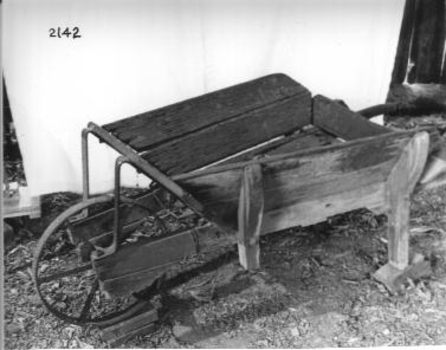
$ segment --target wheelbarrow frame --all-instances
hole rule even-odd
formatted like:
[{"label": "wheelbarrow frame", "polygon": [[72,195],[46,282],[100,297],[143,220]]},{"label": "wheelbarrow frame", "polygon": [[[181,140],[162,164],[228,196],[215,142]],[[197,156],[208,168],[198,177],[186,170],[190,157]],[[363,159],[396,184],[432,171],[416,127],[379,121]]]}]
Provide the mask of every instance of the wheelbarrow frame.
[{"label": "wheelbarrow frame", "polygon": [[[83,198],[87,199],[90,195],[89,185],[88,134],[96,136],[100,142],[104,142],[121,154],[115,162],[113,240],[111,245],[103,249],[104,257],[116,252],[122,229],[120,210],[121,168],[123,164],[130,164],[177,198],[196,213],[211,221],[219,227],[218,213],[211,212],[190,193],[178,184],[174,179],[180,179],[183,175],[170,177],[165,174],[152,165],[133,149],[112,135],[105,129],[91,122],[82,132],[83,190]],[[414,140],[411,151],[403,151],[403,155],[393,171],[396,175],[389,177],[389,182],[393,182],[395,190],[391,190],[390,196],[395,198],[390,200],[395,208],[394,216],[398,218],[395,223],[390,225],[390,231],[396,231],[407,230],[407,227],[400,227],[401,223],[408,221],[408,212],[398,212],[403,206],[407,207],[408,198],[422,172],[427,156],[429,137],[425,135]],[[391,134],[396,136],[401,133],[374,124],[357,114],[345,115],[330,106],[332,115],[331,119],[323,118],[324,110],[333,101],[321,96],[316,96],[312,105],[315,113],[314,124],[342,138],[351,144],[352,140],[378,137],[378,135]],[[244,227],[239,220],[239,251],[241,264],[248,269],[258,268],[258,240],[260,219],[248,218]],[[394,232],[389,244],[389,263],[398,270],[402,271],[408,266],[409,261],[407,235],[400,241],[400,234]],[[250,182],[259,181],[259,162],[255,161],[246,168],[241,191],[249,191]],[[400,175],[411,168],[410,182],[401,185]],[[260,206],[254,210],[257,215],[263,210],[263,201],[262,194],[256,193],[257,198],[253,202],[258,202]],[[346,130],[342,123],[352,123],[354,129]],[[239,210],[253,211],[249,206],[244,209],[241,202]],[[386,275],[385,279],[394,279]],[[404,193],[403,197],[399,197],[400,193]],[[248,253],[252,248],[256,251]],[[250,244],[250,238],[255,240]],[[404,206],[398,203],[405,202]],[[414,164],[415,160],[420,164]],[[411,163],[409,169],[407,163]],[[398,274],[393,270],[394,275]]]},{"label": "wheelbarrow frame", "polygon": [[[91,122],[82,132],[83,203],[94,203],[90,192],[89,139],[92,135],[119,153],[114,165],[114,195],[100,199],[101,203],[109,199],[113,201],[111,209],[89,215],[88,205],[78,205],[82,212],[74,217],[69,235],[73,243],[87,246],[81,258],[92,267],[103,290],[117,294],[138,291],[152,282],[175,262],[217,242],[238,244],[240,264],[247,269],[259,269],[259,235],[299,225],[305,226],[323,221],[330,216],[365,206],[374,211],[388,214],[389,262],[376,272],[375,277],[391,289],[409,265],[408,239],[409,197],[422,173],[427,159],[438,147],[438,135],[433,128],[421,130],[398,132],[373,123],[339,103],[322,96],[312,97],[308,90],[285,75],[278,74],[265,77],[141,115],[125,119],[103,126]],[[135,199],[129,199],[121,195],[121,169],[127,163],[151,179],[163,193],[168,193],[211,224],[181,231],[120,248],[119,242],[134,225],[124,213],[122,203],[132,204],[154,215],[163,204],[151,205],[158,200],[157,190],[150,189],[149,193]],[[335,143],[345,142],[328,146],[318,140],[313,148],[301,140],[312,134],[300,133],[308,125],[322,131]],[[192,142],[203,135],[207,137],[198,147],[214,146],[215,155],[203,153],[203,159],[188,157],[189,145],[197,151]],[[239,142],[231,136],[236,145],[228,144],[220,151],[218,143],[241,126],[247,139]],[[169,154],[174,156],[177,149],[185,158],[178,163],[170,158],[165,164],[159,157]],[[286,187],[279,185],[290,183],[299,195],[287,199]],[[138,129],[138,123],[145,122],[154,114],[157,118],[154,124],[145,124],[143,132]],[[131,140],[134,131],[145,140],[141,146]],[[88,319],[85,312],[70,321],[81,323]],[[191,129],[187,124],[197,111],[201,113]],[[337,179],[343,190],[330,188],[332,179]],[[364,175],[366,180],[350,185],[348,175],[358,180]],[[33,266],[37,287],[39,283],[37,261]],[[231,198],[225,198],[226,184],[231,190]],[[101,230],[90,235],[88,225]],[[180,131],[176,129],[176,117],[181,119]],[[53,225],[55,230],[65,217],[62,213],[59,222]],[[222,132],[214,141],[213,134],[217,129]],[[43,236],[51,236],[51,224]],[[143,220],[142,212],[132,219]],[[271,180],[271,175],[279,180],[278,184]],[[219,198],[212,198],[216,188]],[[335,205],[333,200],[340,200],[342,205]],[[205,118],[214,112],[210,122]],[[155,151],[167,145],[160,154]],[[320,197],[311,197],[313,190]],[[317,187],[322,183],[325,193]],[[39,242],[40,252],[45,242]],[[190,112],[190,105],[198,107]],[[289,171],[284,178],[282,170]],[[312,180],[312,170],[317,181]],[[152,131],[156,140],[151,141]],[[325,178],[316,178],[322,173]],[[368,159],[371,151],[376,152]]]}]

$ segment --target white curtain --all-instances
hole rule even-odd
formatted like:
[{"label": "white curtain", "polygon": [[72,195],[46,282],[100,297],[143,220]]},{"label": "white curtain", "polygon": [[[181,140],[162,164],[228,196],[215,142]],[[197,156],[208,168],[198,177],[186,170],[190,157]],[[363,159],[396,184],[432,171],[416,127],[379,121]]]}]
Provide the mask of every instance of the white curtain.
[{"label": "white curtain", "polygon": [[[5,79],[31,194],[35,195],[61,191],[81,191],[81,162],[80,133],[89,121],[102,124],[143,112],[188,98],[275,72],[284,72],[314,92],[342,99],[354,110],[385,101],[393,65],[405,0],[118,0],[6,0],[4,4],[3,45]],[[112,188],[115,153],[102,144],[92,143],[92,192],[101,192]],[[49,38],[49,29],[57,27],[78,27],[81,38]],[[148,181],[129,167],[125,169],[126,185],[144,184]]]}]

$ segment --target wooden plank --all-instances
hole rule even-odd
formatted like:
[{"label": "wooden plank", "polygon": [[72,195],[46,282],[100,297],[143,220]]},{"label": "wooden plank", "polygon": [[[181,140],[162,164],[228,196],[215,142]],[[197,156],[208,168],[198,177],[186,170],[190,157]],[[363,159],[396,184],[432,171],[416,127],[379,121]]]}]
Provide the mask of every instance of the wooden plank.
[{"label": "wooden plank", "polygon": [[269,105],[263,108],[251,111],[238,118],[225,121],[179,139],[161,145],[144,153],[143,158],[168,175],[178,174],[190,171],[212,163],[276,137],[287,133],[291,133],[301,127],[310,123],[310,103],[302,103],[301,99],[289,98]]},{"label": "wooden plank", "polygon": [[[161,239],[144,240],[137,244],[129,244],[120,248],[116,254],[94,260],[94,267],[100,280],[105,280],[136,271],[147,266],[155,266],[162,265],[179,260],[191,253],[198,251],[193,235],[188,230],[179,234],[165,236]],[[146,246],[151,246],[150,255],[147,251]]]},{"label": "wooden plank", "polygon": [[295,226],[306,226],[325,221],[328,217],[349,211],[361,208],[387,208],[385,198],[385,187],[383,183],[377,182],[362,186],[354,186],[349,190],[331,194],[321,194],[313,199],[309,198],[305,200],[281,206],[275,209],[265,210],[261,235],[275,232]]},{"label": "wooden plank", "polygon": [[243,177],[241,184],[239,205],[238,212],[238,248],[240,264],[247,270],[259,269],[260,265],[259,259],[260,255],[259,239],[260,235],[264,206],[264,202],[262,178],[262,170],[260,164],[247,166],[244,170]]},{"label": "wooden plank", "polygon": [[[214,226],[204,226],[202,227],[178,233],[170,237],[168,241],[161,239],[161,242],[148,242],[139,246],[134,246],[126,252],[119,250],[114,254],[105,258],[96,260],[94,264],[96,268],[102,272],[99,275],[101,288],[114,295],[120,295],[128,293],[130,291],[138,291],[149,285],[157,278],[167,271],[174,264],[182,258],[199,251],[209,251],[234,244],[238,241],[236,235],[230,235],[223,232]],[[195,243],[194,247],[184,245],[185,236],[189,236]],[[145,259],[134,259],[132,254],[133,248],[141,256],[149,257]],[[162,259],[156,259],[156,256],[162,256]]]},{"label": "wooden plank", "polygon": [[[394,159],[372,166],[366,167],[356,170],[352,170],[341,173],[337,172],[332,174],[326,172],[321,167],[321,174],[315,174],[313,178],[305,176],[300,182],[298,175],[292,174],[292,171],[276,171],[272,174],[264,174],[264,180],[265,196],[269,196],[265,204],[265,211],[269,212],[279,210],[284,207],[300,202],[304,202],[310,199],[322,198],[349,191],[358,188],[385,181],[396,159]],[[291,181],[299,181],[297,184]]]},{"label": "wooden plank", "polygon": [[311,93],[307,89],[284,74],[274,74],[210,93],[136,116],[124,119],[104,126],[107,131],[112,132],[122,141],[130,144],[139,150],[143,147],[149,147],[159,143],[164,142],[225,120],[236,117],[252,110],[264,107],[274,102],[293,96],[300,96],[307,103]]},{"label": "wooden plank", "polygon": [[393,132],[392,130],[378,124],[371,122],[359,114],[352,111],[338,103],[323,96],[318,95],[313,98],[313,124],[345,140],[350,140],[385,134]]}]

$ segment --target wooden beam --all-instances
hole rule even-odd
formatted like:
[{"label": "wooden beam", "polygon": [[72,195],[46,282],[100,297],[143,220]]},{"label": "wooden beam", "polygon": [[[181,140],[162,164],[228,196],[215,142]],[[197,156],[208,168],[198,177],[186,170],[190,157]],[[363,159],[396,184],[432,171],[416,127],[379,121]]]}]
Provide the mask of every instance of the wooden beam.
[{"label": "wooden beam", "polygon": [[172,234],[171,236],[163,237],[153,240],[147,240],[125,246],[118,250],[115,254],[94,260],[93,264],[100,280],[101,289],[106,291],[114,295],[122,295],[132,291],[138,291],[149,285],[157,278],[170,269],[171,266],[189,255],[200,252],[207,252],[224,247],[235,244],[237,240],[235,235],[230,235],[220,231],[217,227],[208,225]]},{"label": "wooden beam", "polygon": [[264,205],[262,177],[262,169],[259,163],[245,167],[241,184],[240,196],[238,214],[238,247],[240,263],[246,270],[251,270],[260,268],[259,255],[260,255],[259,240],[261,229]]},{"label": "wooden beam", "polygon": [[382,267],[375,273],[374,277],[389,287],[392,288],[394,282],[404,271],[408,267],[409,261],[409,214],[410,196],[424,168],[425,163],[427,159],[429,146],[429,135],[425,132],[415,134],[406,146],[400,158],[391,172],[387,182],[387,189],[389,206],[388,221],[388,263]]}]

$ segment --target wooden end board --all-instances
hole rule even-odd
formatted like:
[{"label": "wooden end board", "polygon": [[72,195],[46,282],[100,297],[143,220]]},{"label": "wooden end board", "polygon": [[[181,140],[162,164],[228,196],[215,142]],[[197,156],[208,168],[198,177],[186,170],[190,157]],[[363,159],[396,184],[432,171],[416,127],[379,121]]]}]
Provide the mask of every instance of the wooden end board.
[{"label": "wooden end board", "polygon": [[359,114],[351,111],[346,107],[332,100],[321,95],[318,95],[313,98],[313,124],[338,137],[345,140],[353,140],[367,137],[380,135],[393,132],[392,130],[378,124],[371,122]]}]

